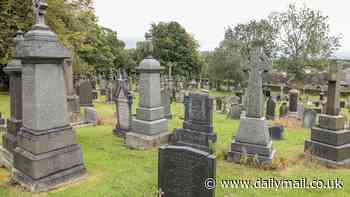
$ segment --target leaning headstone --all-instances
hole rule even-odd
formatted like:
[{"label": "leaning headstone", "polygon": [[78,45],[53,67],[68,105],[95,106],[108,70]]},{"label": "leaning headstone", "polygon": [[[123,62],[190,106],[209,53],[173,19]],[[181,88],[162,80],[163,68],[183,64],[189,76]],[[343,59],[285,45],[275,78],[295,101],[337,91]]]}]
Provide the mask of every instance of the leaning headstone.
[{"label": "leaning headstone", "polygon": [[207,152],[192,148],[193,147],[180,146],[166,145],[160,147],[158,161],[158,192],[159,196],[172,197],[215,197],[215,190],[216,160],[215,156]]},{"label": "leaning headstone", "polygon": [[270,127],[269,128],[269,133],[272,140],[282,140],[283,138],[284,126],[282,125],[278,125]]},{"label": "leaning headstone", "polygon": [[268,70],[269,62],[268,58],[263,52],[262,48],[255,48],[250,52],[249,69],[249,76],[248,85],[246,93],[246,117],[242,117],[238,131],[235,137],[232,141],[230,150],[227,158],[229,161],[240,162],[242,157],[247,157],[251,159],[256,158],[258,163],[263,164],[271,164],[276,151],[272,147],[272,141],[269,134],[267,123],[263,114],[264,98],[262,87],[262,74]]},{"label": "leaning headstone", "polygon": [[136,69],[140,73],[139,77],[140,85],[139,93],[140,97],[139,107],[137,110],[136,118],[132,120],[132,130],[126,134],[125,142],[128,147],[136,149],[148,149],[168,142],[171,132],[168,131],[168,120],[164,118],[164,109],[161,100],[160,77],[160,71],[163,70],[159,62],[152,57],[153,49],[152,43],[148,34],[146,36],[147,41],[145,43],[146,52],[147,56]]},{"label": "leaning headstone", "polygon": [[211,144],[216,142],[216,135],[213,130],[213,99],[209,97],[209,95],[205,93],[190,93],[190,95],[185,97],[185,118],[182,129],[177,129],[174,134],[175,138],[175,144],[178,145],[188,146],[199,149],[205,151],[210,152],[212,151],[210,145]]},{"label": "leaning headstone", "polygon": [[313,125],[314,127],[316,122],[317,112],[315,110],[311,109],[306,109],[304,110],[303,119],[303,127],[305,128],[309,128],[309,129],[313,127]]},{"label": "leaning headstone", "polygon": [[305,151],[310,153],[316,159],[328,165],[333,165],[337,166],[350,165],[350,130],[345,127],[345,120],[344,116],[340,115],[340,78],[342,70],[342,65],[335,65],[330,67],[328,83],[328,92],[327,101],[325,109],[325,113],[319,116],[319,124],[311,129],[311,139],[305,141]]},{"label": "leaning headstone", "polygon": [[51,31],[49,27],[45,24],[45,17],[47,6],[46,1],[39,0],[35,2],[34,12],[35,10],[36,21],[31,30],[25,34],[23,44],[18,57],[22,62],[22,70],[23,126],[17,136],[18,143],[14,153],[14,168],[12,172],[12,176],[13,180],[32,192],[45,192],[51,189],[63,186],[64,184],[71,183],[82,178],[86,173],[83,160],[81,148],[75,141],[75,132],[70,125],[69,115],[67,108],[63,67],[64,59],[69,58],[70,54],[68,50],[59,44],[57,35]]},{"label": "leaning headstone", "polygon": [[133,98],[132,94],[129,90],[129,86],[127,80],[127,78],[123,78],[121,74],[119,76],[118,83],[118,87],[114,95],[117,113],[116,111],[117,124],[116,127],[113,131],[116,135],[120,137],[125,138],[126,133],[130,131],[131,127],[132,115],[132,110]]},{"label": "leaning headstone", "polygon": [[[23,41],[23,33],[19,31],[14,39],[15,43],[15,53],[13,57],[8,66],[4,68],[4,72],[5,72],[9,75],[10,103],[10,109],[11,117],[7,121],[7,129],[6,133],[2,137],[2,148],[0,145],[0,151],[3,156],[2,160],[0,163],[10,170],[12,170],[13,166],[13,152],[17,145],[17,136],[22,126],[22,67],[21,60],[17,57],[20,49],[20,45]],[[2,115],[0,112],[0,125],[5,125],[5,120],[1,117]]]},{"label": "leaning headstone", "polygon": [[267,101],[266,108],[266,119],[269,120],[273,120],[275,119],[275,115],[276,101],[270,96]]},{"label": "leaning headstone", "polygon": [[97,125],[98,121],[98,118],[96,109],[92,107],[84,107],[84,111],[85,123],[90,124]]},{"label": "leaning headstone", "polygon": [[93,105],[92,84],[88,81],[86,80],[84,80],[80,82],[79,87],[79,92],[80,106],[83,107],[92,107]]}]

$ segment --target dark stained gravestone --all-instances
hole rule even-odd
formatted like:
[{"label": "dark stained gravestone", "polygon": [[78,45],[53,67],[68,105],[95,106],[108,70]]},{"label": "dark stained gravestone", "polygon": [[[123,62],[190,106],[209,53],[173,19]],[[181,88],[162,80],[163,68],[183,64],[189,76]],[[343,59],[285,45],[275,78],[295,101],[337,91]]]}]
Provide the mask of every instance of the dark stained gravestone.
[{"label": "dark stained gravestone", "polygon": [[14,153],[14,168],[12,171],[12,176],[13,180],[32,192],[44,192],[81,179],[86,174],[81,147],[75,142],[76,138],[74,129],[70,125],[69,115],[67,108],[66,91],[64,77],[63,65],[65,59],[70,57],[69,51],[60,44],[57,36],[45,23],[45,15],[48,6],[45,1],[39,0],[35,2],[34,9],[36,20],[30,31],[25,34],[23,44],[18,57],[22,63],[22,78],[23,124],[17,136],[18,143]]},{"label": "dark stained gravestone", "polygon": [[164,109],[164,117],[169,120],[172,119],[171,108],[171,90],[169,86],[169,84],[165,84],[163,88],[161,90],[161,95],[162,105]]},{"label": "dark stained gravestone", "polygon": [[221,111],[222,109],[222,98],[220,97],[218,97],[214,100],[216,100],[216,111]]},{"label": "dark stained gravestone", "polygon": [[129,92],[129,87],[127,79],[120,74],[119,73],[118,86],[114,96],[116,107],[117,112],[116,113],[117,123],[116,127],[113,131],[116,135],[120,137],[125,138],[126,133],[130,131],[131,128],[132,112],[133,97],[130,91]]},{"label": "dark stained gravestone", "polygon": [[271,137],[272,140],[279,140],[283,139],[284,126],[282,125],[277,125],[275,126],[269,127],[269,133]]},{"label": "dark stained gravestone", "polygon": [[228,153],[227,160],[239,163],[242,157],[247,157],[252,159],[257,157],[258,163],[263,164],[271,164],[276,151],[272,147],[272,141],[270,137],[266,121],[263,113],[264,101],[262,86],[262,74],[267,71],[271,62],[261,48],[255,48],[250,52],[249,65],[249,75],[248,86],[246,94],[246,116],[241,117],[240,121],[240,125],[236,135],[231,143],[230,151]]},{"label": "dark stained gravestone", "polygon": [[185,119],[183,123],[183,128],[175,130],[175,144],[177,145],[188,146],[202,150],[208,152],[212,152],[210,145],[211,143],[215,143],[217,137],[213,130],[213,99],[209,97],[209,95],[205,93],[190,93],[190,95],[185,97]]},{"label": "dark stained gravestone", "polygon": [[311,109],[305,109],[303,115],[303,127],[305,128],[309,128],[309,129],[313,127],[313,125],[314,127],[316,122],[317,112],[315,110]]},{"label": "dark stained gravestone", "polygon": [[340,108],[345,108],[346,104],[345,101],[340,101]]},{"label": "dark stained gravestone", "polygon": [[282,118],[287,116],[288,112],[288,108],[287,103],[283,102],[280,107],[279,112],[279,117]]},{"label": "dark stained gravestone", "polygon": [[158,191],[160,196],[169,197],[215,197],[215,189],[209,187],[213,184],[208,184],[208,180],[214,180],[216,175],[216,160],[214,155],[190,147],[166,145],[159,148],[158,168]]},{"label": "dark stained gravestone", "polygon": [[93,99],[92,90],[93,92],[92,86],[90,82],[86,80],[84,80],[80,82],[78,89],[80,102],[80,106],[83,107],[92,107],[93,105]]},{"label": "dark stained gravestone", "polygon": [[269,120],[273,120],[275,119],[275,115],[276,101],[270,96],[267,101],[266,108],[266,119]]},{"label": "dark stained gravestone", "polygon": [[327,102],[325,106],[325,112],[319,116],[319,125],[312,127],[311,132],[311,139],[305,141],[305,151],[308,152],[320,161],[328,165],[333,165],[340,166],[346,165],[346,166],[350,165],[350,130],[344,127],[345,123],[345,119],[340,113],[340,78],[341,74],[342,66],[338,64],[330,66],[329,72]]}]

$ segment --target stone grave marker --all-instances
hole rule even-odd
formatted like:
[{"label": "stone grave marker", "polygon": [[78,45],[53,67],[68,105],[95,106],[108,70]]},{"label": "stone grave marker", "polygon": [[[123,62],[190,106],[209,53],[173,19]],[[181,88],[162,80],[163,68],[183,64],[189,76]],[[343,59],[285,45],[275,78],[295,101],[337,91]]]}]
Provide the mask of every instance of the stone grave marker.
[{"label": "stone grave marker", "polygon": [[92,107],[93,105],[93,104],[92,86],[90,82],[86,80],[82,80],[79,84],[78,90],[79,94],[80,106],[83,107]]},{"label": "stone grave marker", "polygon": [[316,122],[317,112],[315,110],[311,109],[305,109],[303,116],[303,127],[305,128],[309,128],[309,129],[313,127],[313,125],[314,127]]},{"label": "stone grave marker", "polygon": [[276,101],[270,96],[267,101],[266,108],[266,119],[269,120],[273,120],[275,119],[275,115]]}]

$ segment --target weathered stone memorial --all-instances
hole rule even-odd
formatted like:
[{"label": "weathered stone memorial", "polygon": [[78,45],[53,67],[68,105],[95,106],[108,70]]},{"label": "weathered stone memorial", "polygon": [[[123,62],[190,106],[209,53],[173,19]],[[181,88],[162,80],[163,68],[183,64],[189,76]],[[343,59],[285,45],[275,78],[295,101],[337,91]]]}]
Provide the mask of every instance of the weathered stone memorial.
[{"label": "weathered stone memorial", "polygon": [[237,133],[231,144],[231,149],[228,154],[227,158],[229,161],[240,162],[242,157],[255,158],[257,155],[258,162],[262,164],[271,164],[275,151],[272,147],[272,141],[269,134],[267,123],[263,114],[264,97],[262,87],[262,74],[268,70],[269,63],[270,61],[261,48],[255,48],[250,52],[249,67],[248,71],[249,75],[248,85],[246,93],[246,116],[241,118],[239,128]]},{"label": "weathered stone memorial", "polygon": [[136,69],[140,73],[139,78],[139,82],[140,90],[139,88],[140,99],[139,106],[137,110],[136,118],[132,120],[132,130],[126,134],[125,142],[128,147],[138,149],[146,149],[158,146],[169,141],[170,132],[168,130],[168,120],[164,118],[164,109],[161,101],[160,78],[160,72],[163,68],[161,67],[159,62],[152,57],[153,47],[149,35],[146,33],[146,38],[145,47],[147,56]]},{"label": "weathered stone memorial", "polygon": [[217,136],[213,129],[213,99],[209,97],[209,95],[205,93],[197,93],[190,93],[190,95],[185,97],[185,118],[182,129],[176,129],[174,136],[175,136],[175,144],[178,145],[187,146],[202,150],[207,152],[211,152],[211,144],[215,144]]},{"label": "weathered stone memorial", "polygon": [[72,61],[69,57],[69,59],[66,59],[64,63],[64,70],[65,82],[67,99],[68,111],[70,119],[71,122],[74,123],[80,122],[80,103],[79,96],[76,95],[75,90],[73,84],[73,70]]},{"label": "weathered stone memorial", "polygon": [[269,133],[272,140],[281,140],[283,139],[284,127],[283,125],[274,125],[276,126],[269,127]]},{"label": "weathered stone memorial", "polygon": [[276,101],[270,96],[267,101],[266,108],[266,119],[269,120],[273,120],[275,119],[275,115]]},{"label": "weathered stone memorial", "polygon": [[315,110],[311,109],[305,109],[303,115],[303,124],[302,124],[304,128],[309,128],[309,129],[313,127],[313,125],[314,127],[316,122],[317,112]]},{"label": "weathered stone memorial", "polygon": [[64,59],[69,58],[71,54],[58,43],[58,38],[56,34],[51,31],[44,21],[46,10],[48,6],[44,0],[36,0],[34,9],[36,21],[31,30],[25,34],[23,44],[20,51],[16,56],[22,61],[23,115],[23,124],[17,136],[18,143],[14,153],[14,168],[12,172],[12,179],[32,192],[43,192],[70,183],[83,177],[86,173],[83,160],[81,148],[75,141],[75,132],[70,125],[68,112],[63,69]]},{"label": "weathered stone memorial", "polygon": [[207,152],[196,149],[191,147],[181,146],[166,145],[160,147],[159,151],[158,166],[158,192],[159,196],[172,197],[215,197],[215,187],[216,165],[216,161],[215,156]]},{"label": "weathered stone memorial", "polygon": [[117,112],[116,113],[117,123],[116,127],[113,131],[114,134],[120,137],[125,138],[126,133],[130,131],[131,127],[132,115],[132,110],[133,98],[132,94],[129,90],[129,84],[128,86],[127,76],[119,74],[118,82],[118,86],[114,96],[115,100],[116,108]]},{"label": "weathered stone memorial", "polygon": [[161,93],[162,105],[164,109],[164,117],[169,120],[170,119],[172,119],[171,108],[171,90],[169,85],[169,81],[165,82],[162,88],[161,89]]},{"label": "weathered stone memorial", "polygon": [[311,129],[311,139],[305,141],[305,151],[308,152],[320,161],[328,165],[349,165],[350,161],[350,130],[344,127],[345,119],[340,113],[340,78],[342,70],[342,65],[334,65],[330,67],[329,71],[328,88],[328,93],[325,113],[319,115],[319,125],[315,126]]},{"label": "weathered stone memorial", "polygon": [[298,90],[294,89],[293,89],[289,91],[289,106],[288,117],[297,118],[298,114],[297,115],[298,109],[298,98],[299,94]]},{"label": "weathered stone memorial", "polygon": [[78,88],[80,104],[81,107],[92,107],[93,105],[92,85],[91,85],[90,81],[86,80],[82,80],[79,84],[79,88]]},{"label": "weathered stone memorial", "polygon": [[[19,31],[16,35],[15,40],[14,38],[15,44],[15,52],[12,59],[8,65],[4,70],[9,76],[10,86],[10,109],[11,117],[7,121],[7,129],[6,133],[2,137],[2,147],[0,147],[0,151],[3,156],[2,160],[0,163],[12,171],[13,165],[13,152],[17,145],[17,136],[22,126],[22,67],[21,60],[17,58],[21,43],[23,42],[23,33]],[[6,121],[0,121],[0,124],[4,124]],[[0,117],[1,119],[1,112]]]},{"label": "weathered stone memorial", "polygon": [[286,102],[283,102],[280,107],[279,110],[279,117],[282,118],[286,117],[288,114],[288,106]]}]

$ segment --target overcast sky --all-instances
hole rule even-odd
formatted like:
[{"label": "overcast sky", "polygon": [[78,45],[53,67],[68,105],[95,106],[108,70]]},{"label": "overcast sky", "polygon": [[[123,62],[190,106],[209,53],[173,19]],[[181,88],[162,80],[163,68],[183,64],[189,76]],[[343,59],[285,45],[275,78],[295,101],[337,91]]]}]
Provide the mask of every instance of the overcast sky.
[{"label": "overcast sky", "polygon": [[149,30],[152,23],[163,21],[177,21],[190,33],[199,41],[201,50],[213,50],[223,38],[225,27],[247,22],[252,19],[257,19],[266,18],[272,11],[282,11],[287,9],[287,5],[292,2],[297,2],[298,5],[306,4],[307,7],[320,10],[326,15],[330,17],[329,23],[332,29],[332,33],[337,35],[341,34],[343,38],[341,42],[342,46],[337,53],[337,57],[343,57],[350,58],[350,0],[252,0],[161,0],[122,0],[118,1],[114,0],[95,0],[94,6],[100,25],[110,28],[118,32],[118,37],[125,42],[128,48],[134,48],[137,41],[143,40],[144,33]]}]

